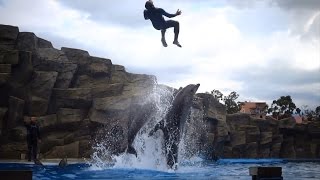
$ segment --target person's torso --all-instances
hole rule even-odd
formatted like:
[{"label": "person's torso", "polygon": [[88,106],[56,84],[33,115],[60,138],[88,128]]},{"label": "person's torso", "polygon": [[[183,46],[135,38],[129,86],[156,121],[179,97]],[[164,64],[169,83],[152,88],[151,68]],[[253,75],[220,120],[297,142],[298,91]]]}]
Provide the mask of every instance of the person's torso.
[{"label": "person's torso", "polygon": [[33,141],[38,139],[38,126],[35,124],[30,124],[28,128],[27,129],[27,135],[29,135],[30,139],[33,140]]},{"label": "person's torso", "polygon": [[161,29],[165,23],[165,20],[163,16],[163,9],[159,8],[155,8],[154,10],[149,10],[148,14],[149,18],[151,21],[153,25],[156,29]]}]

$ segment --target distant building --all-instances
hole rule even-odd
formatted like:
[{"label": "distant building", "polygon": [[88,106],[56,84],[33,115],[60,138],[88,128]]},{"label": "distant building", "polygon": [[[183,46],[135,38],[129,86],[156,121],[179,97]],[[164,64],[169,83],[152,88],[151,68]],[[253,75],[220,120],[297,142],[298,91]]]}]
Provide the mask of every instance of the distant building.
[{"label": "distant building", "polygon": [[267,106],[266,102],[243,102],[241,106],[241,108],[240,112],[243,113],[250,114],[252,117],[265,119],[266,117],[266,110],[268,106]]},{"label": "distant building", "polygon": [[303,121],[304,117],[299,115],[294,115],[293,117],[297,124],[301,124]]}]

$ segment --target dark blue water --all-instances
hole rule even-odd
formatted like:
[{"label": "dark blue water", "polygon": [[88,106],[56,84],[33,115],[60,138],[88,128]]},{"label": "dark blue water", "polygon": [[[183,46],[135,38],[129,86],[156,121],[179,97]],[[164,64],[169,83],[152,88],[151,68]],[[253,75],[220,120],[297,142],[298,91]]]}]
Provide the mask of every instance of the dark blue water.
[{"label": "dark blue water", "polygon": [[44,163],[46,166],[37,166],[29,163],[0,163],[0,170],[33,170],[33,179],[39,179],[43,180],[50,179],[209,179],[226,180],[241,179],[246,180],[251,178],[249,175],[249,167],[256,166],[281,166],[282,168],[284,179],[291,179],[302,180],[306,179],[315,180],[320,180],[320,162],[288,162],[276,159],[272,160],[251,160],[241,159],[239,160],[221,160],[217,162],[213,162],[187,163],[180,165],[178,171],[163,171],[129,168],[113,168],[112,165],[108,168],[98,170],[87,164],[72,164],[64,168],[57,167],[57,164],[49,163]]}]

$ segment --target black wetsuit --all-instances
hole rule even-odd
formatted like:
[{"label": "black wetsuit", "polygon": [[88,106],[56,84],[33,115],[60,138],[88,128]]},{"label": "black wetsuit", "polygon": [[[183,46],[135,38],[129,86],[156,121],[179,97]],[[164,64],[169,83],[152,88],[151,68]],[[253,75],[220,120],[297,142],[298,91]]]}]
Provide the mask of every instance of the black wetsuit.
[{"label": "black wetsuit", "polygon": [[176,35],[177,34],[179,33],[179,22],[172,20],[168,20],[166,21],[163,16],[170,18],[177,16],[176,14],[172,14],[168,13],[161,8],[151,8],[153,9],[144,10],[144,18],[147,19],[145,20],[150,19],[154,28],[158,30],[166,30],[167,28],[174,27],[174,31]]},{"label": "black wetsuit", "polygon": [[36,160],[37,158],[38,143],[38,139],[41,139],[40,134],[39,126],[38,125],[34,123],[30,123],[30,124],[25,123],[25,125],[27,129],[27,136],[28,154],[28,160],[30,161],[31,159]]}]

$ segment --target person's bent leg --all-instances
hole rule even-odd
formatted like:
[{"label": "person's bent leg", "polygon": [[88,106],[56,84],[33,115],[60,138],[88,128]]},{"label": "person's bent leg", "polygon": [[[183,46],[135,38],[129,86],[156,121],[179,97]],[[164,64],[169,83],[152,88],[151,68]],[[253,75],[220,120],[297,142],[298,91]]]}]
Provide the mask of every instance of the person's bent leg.
[{"label": "person's bent leg", "polygon": [[161,31],[161,35],[162,35],[161,41],[164,47],[167,47],[167,44],[165,39],[165,35],[166,29],[162,29]]},{"label": "person's bent leg", "polygon": [[167,20],[169,21],[166,21],[166,28],[168,28],[173,27],[174,29],[174,39],[173,44],[177,45],[177,46],[181,47],[181,46],[178,40],[180,30],[180,26],[178,21],[171,20]]},{"label": "person's bent leg", "polygon": [[32,152],[33,160],[36,161],[37,159],[37,153],[38,151],[37,142],[33,142],[32,147]]},{"label": "person's bent leg", "polygon": [[32,157],[32,147],[31,142],[28,141],[27,144],[28,150],[27,155],[28,161],[31,161]]}]

